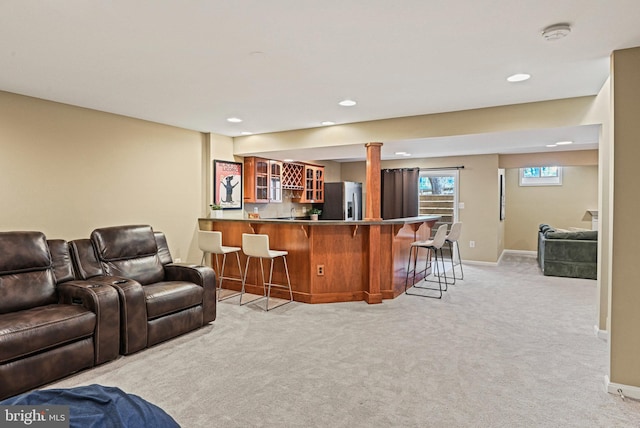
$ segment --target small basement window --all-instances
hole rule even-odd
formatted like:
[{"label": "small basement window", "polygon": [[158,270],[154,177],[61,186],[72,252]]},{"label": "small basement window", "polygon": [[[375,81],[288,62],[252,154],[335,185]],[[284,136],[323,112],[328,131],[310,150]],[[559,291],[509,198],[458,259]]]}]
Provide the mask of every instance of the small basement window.
[{"label": "small basement window", "polygon": [[562,167],[558,166],[543,166],[539,167],[534,167],[520,168],[520,186],[553,186],[562,185]]}]

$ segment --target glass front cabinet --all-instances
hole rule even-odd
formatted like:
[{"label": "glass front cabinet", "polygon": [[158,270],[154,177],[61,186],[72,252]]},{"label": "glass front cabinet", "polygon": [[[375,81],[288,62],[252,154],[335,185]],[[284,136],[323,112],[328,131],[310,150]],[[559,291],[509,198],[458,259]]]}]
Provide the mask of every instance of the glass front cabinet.
[{"label": "glass front cabinet", "polygon": [[265,159],[256,157],[245,157],[244,162],[245,177],[244,184],[244,203],[282,203],[284,195],[283,189],[289,189],[292,202],[301,203],[319,203],[324,202],[324,166],[301,163],[285,163],[281,161]]},{"label": "glass front cabinet", "polygon": [[320,203],[324,202],[324,166],[305,164],[304,167],[304,187],[300,199],[295,201],[302,203]]},{"label": "glass front cabinet", "polygon": [[272,202],[281,203],[283,199],[282,186],[282,176],[283,166],[282,162],[274,160],[270,160],[269,163],[270,167],[269,178],[269,201]]},{"label": "glass front cabinet", "polygon": [[269,160],[255,157],[247,157],[244,161],[245,174],[244,185],[244,203],[269,203]]}]

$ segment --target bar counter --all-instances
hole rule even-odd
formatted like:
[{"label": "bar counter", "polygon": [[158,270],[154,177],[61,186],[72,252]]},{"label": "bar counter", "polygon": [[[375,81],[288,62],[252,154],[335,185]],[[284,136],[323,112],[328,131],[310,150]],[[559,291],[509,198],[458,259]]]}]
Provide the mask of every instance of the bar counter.
[{"label": "bar counter", "polygon": [[[271,249],[288,251],[287,259],[294,300],[307,303],[326,303],[364,300],[370,303],[380,303],[384,299],[391,299],[403,293],[410,245],[412,241],[428,239],[432,227],[440,216],[421,216],[401,219],[350,221],[326,220],[203,218],[198,219],[200,230],[222,231],[223,245],[242,247],[242,233],[268,234]],[[258,260],[252,260],[246,277],[246,291],[262,295],[263,289]],[[273,274],[275,283],[287,284],[281,260],[276,260]],[[225,276],[240,276],[234,256],[228,258],[225,268]],[[240,291],[241,283],[234,281],[225,281],[223,287]],[[272,288],[272,296],[288,298],[288,292]],[[243,270],[247,259],[240,251],[241,263]],[[268,276],[268,262],[264,267]]]}]

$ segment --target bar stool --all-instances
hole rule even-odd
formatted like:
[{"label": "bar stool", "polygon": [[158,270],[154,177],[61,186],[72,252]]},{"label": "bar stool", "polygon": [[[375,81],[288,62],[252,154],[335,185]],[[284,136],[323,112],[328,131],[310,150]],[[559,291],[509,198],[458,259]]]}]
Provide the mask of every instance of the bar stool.
[{"label": "bar stool", "polygon": [[[237,292],[228,294],[223,297],[223,289],[222,287],[224,279],[236,281],[244,282],[242,276],[242,268],[240,262],[239,255],[240,247],[222,246],[222,232],[216,231],[204,231],[200,230],[198,233],[198,241],[199,247],[203,252],[201,264],[205,264],[205,258],[207,253],[215,255],[215,271],[219,278],[219,284],[217,288],[217,300],[220,301],[240,295],[242,292]],[[235,253],[237,261],[240,278],[230,277],[224,277],[224,271],[227,254]],[[222,255],[222,264],[219,263],[218,255]]]},{"label": "bar stool", "polygon": [[[266,304],[264,310],[268,311],[277,307],[293,301],[293,297],[288,269],[286,259],[288,252],[279,250],[273,250],[269,248],[269,236],[264,234],[250,234],[244,233],[242,236],[242,249],[247,258],[241,295],[240,304],[250,303],[266,297]],[[259,258],[263,285],[263,295],[257,299],[253,299],[247,302],[243,303],[245,291],[245,286],[250,259],[253,258]],[[272,283],[273,270],[274,260],[281,256],[283,261],[287,280],[287,285],[277,284]],[[288,288],[290,296],[290,300],[281,302],[269,308],[270,296],[272,286],[286,289]],[[270,264],[269,282],[265,281],[263,259],[270,259]],[[264,288],[268,286],[268,289]]]},{"label": "bar stool", "polygon": [[[451,259],[453,284],[455,284],[456,279],[464,280],[464,274],[462,266],[462,261],[459,248],[458,240],[460,236],[462,227],[462,222],[453,223],[449,232],[445,238],[445,243],[448,243]],[[454,246],[457,248],[457,252],[460,270],[460,277],[456,277],[453,248]]]},{"label": "bar stool", "polygon": [[[447,278],[443,273],[445,268],[442,250],[447,232],[447,225],[443,224],[438,229],[433,239],[424,241],[416,241],[411,244],[405,282],[405,294],[417,296],[441,299],[443,291],[447,291],[448,287]],[[427,276],[426,271],[432,267],[431,259],[433,253],[435,256],[435,268],[438,272],[434,275],[438,278],[438,288],[420,286],[415,284],[415,279],[417,274],[425,273],[424,282],[436,282],[427,280]],[[435,296],[419,293],[409,293],[408,279],[411,272],[413,272],[413,276],[412,285],[414,289],[434,290],[439,291],[439,295]],[[424,269],[418,272],[417,267],[418,249],[425,249],[428,251]],[[442,271],[440,270],[439,257],[442,265]],[[444,278],[444,290],[442,287],[442,278]],[[413,269],[411,269],[411,261],[413,257]],[[437,256],[440,252],[440,257]]]}]

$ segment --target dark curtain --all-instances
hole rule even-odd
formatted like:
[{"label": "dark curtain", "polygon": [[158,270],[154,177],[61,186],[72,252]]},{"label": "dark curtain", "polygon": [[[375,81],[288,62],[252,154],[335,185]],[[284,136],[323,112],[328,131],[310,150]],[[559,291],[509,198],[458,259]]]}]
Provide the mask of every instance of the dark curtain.
[{"label": "dark curtain", "polygon": [[418,215],[418,192],[419,168],[404,168],[402,169],[388,169],[382,170],[382,176],[381,185],[382,189],[381,202],[382,206],[381,209],[383,219],[389,219],[409,217],[413,217]]}]

